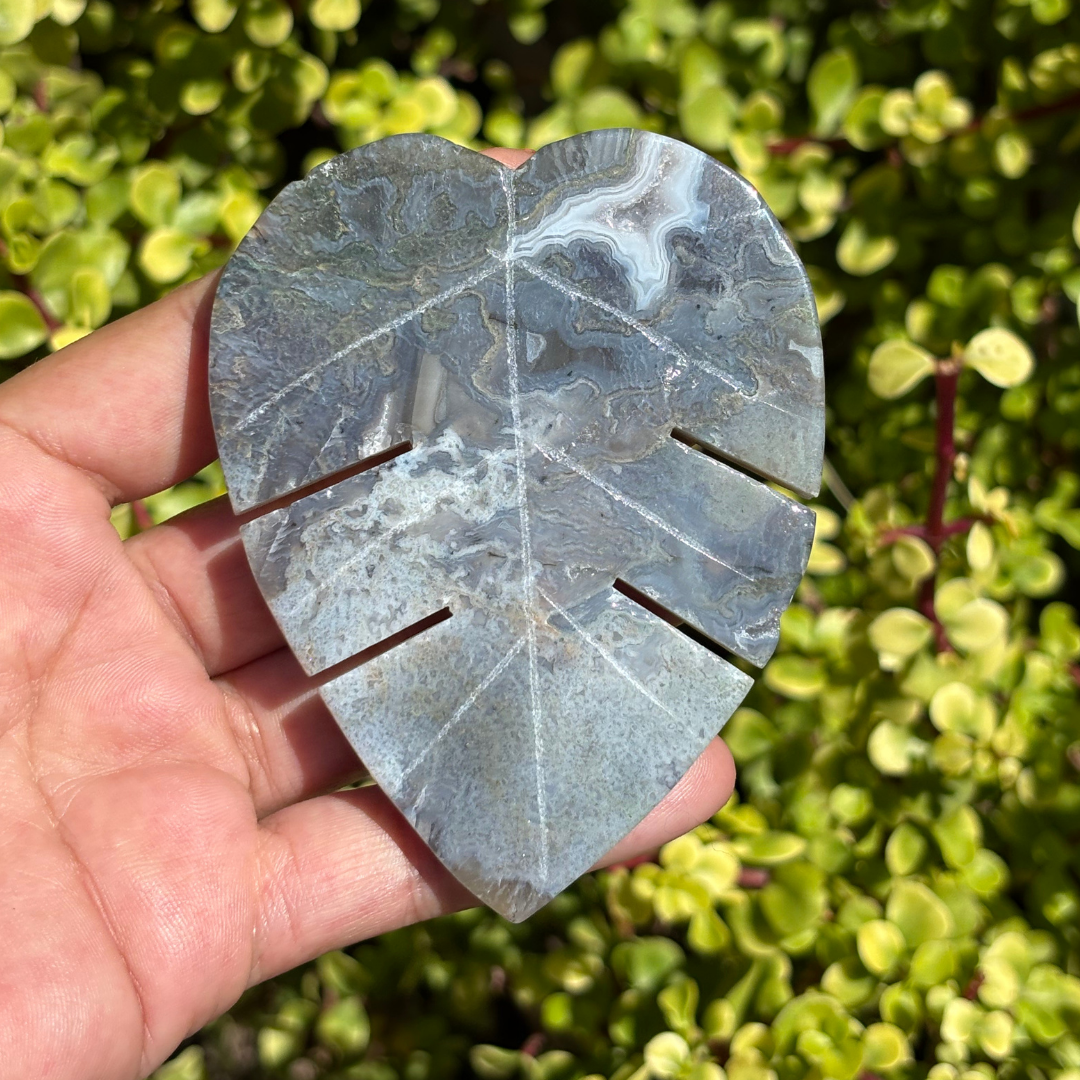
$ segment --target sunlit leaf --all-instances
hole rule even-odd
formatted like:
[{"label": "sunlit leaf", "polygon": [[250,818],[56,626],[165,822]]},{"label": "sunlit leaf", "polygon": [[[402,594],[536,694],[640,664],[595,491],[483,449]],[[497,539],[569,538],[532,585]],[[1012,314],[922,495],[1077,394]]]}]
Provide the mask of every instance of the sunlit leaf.
[{"label": "sunlit leaf", "polygon": [[36,20],[35,4],[28,0],[0,0],[0,46],[10,45],[22,41],[30,32]]},{"label": "sunlit leaf", "polygon": [[321,30],[340,32],[351,30],[359,20],[361,12],[360,0],[312,0],[309,10],[309,16],[313,24]]},{"label": "sunlit leaf", "polygon": [[868,276],[888,266],[896,256],[899,246],[896,238],[890,235],[872,233],[863,221],[857,218],[850,221],[840,238],[836,252],[837,262],[844,271],[855,276]]},{"label": "sunlit leaf", "polygon": [[827,136],[834,133],[854,99],[860,77],[858,65],[853,54],[847,48],[838,48],[825,53],[816,60],[809,73],[807,81],[807,92],[814,114],[814,135]]},{"label": "sunlit leaf", "polygon": [[968,343],[964,351],[964,362],[976,370],[992,384],[1002,387],[1017,386],[1028,379],[1034,368],[1034,357],[1031,350],[1025,342],[1015,334],[1003,328],[991,328],[976,334]]},{"label": "sunlit leaf", "polygon": [[46,340],[48,331],[44,320],[36,305],[22,293],[11,290],[0,291],[0,360],[18,357],[36,348]]}]

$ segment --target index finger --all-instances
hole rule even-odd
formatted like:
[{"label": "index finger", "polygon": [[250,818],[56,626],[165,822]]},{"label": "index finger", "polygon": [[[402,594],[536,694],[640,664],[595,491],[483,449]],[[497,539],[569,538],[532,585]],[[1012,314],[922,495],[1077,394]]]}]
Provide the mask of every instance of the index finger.
[{"label": "index finger", "polygon": [[210,310],[219,273],[212,273],[105,327],[29,367],[0,386],[0,421],[51,455],[85,473],[113,503],[145,497],[193,475],[216,457],[207,390],[207,356]]}]

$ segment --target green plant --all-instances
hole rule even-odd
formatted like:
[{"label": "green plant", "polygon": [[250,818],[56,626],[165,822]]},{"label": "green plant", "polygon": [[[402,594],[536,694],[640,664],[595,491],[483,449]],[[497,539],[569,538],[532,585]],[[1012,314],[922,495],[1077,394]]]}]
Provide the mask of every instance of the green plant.
[{"label": "green plant", "polygon": [[[429,130],[466,143],[534,146],[593,126],[636,125],[687,139],[741,171],[761,190],[806,260],[824,328],[829,386],[829,454],[810,569],[782,626],[782,647],[725,733],[740,768],[739,795],[714,819],[641,864],[587,877],[522,927],[474,910],[363,943],[255,989],[160,1071],[162,1076],[329,1075],[377,1080],[578,1080],[784,1080],[889,1077],[978,1080],[1080,1076],[1080,855],[1080,633],[1074,608],[1080,563],[1080,329],[1080,16],[1067,0],[901,0],[881,5],[735,0],[607,0],[589,7],[566,0],[400,0],[363,6],[356,0],[155,0],[0,0],[0,370],[10,371],[221,263],[279,185],[335,152],[394,131]],[[224,490],[213,467],[191,481],[113,515],[125,536]]]}]

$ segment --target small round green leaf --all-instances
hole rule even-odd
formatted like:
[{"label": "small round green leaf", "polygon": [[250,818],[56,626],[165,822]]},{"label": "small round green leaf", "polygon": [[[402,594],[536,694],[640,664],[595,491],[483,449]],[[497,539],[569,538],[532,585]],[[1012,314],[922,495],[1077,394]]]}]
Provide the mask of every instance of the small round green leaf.
[{"label": "small round green leaf", "polygon": [[206,32],[216,34],[226,29],[231,23],[235,16],[238,9],[237,0],[191,0],[192,13],[198,25]]},{"label": "small round green leaf", "polygon": [[982,522],[975,522],[970,531],[965,545],[968,562],[972,569],[978,571],[984,571],[990,568],[994,557],[994,544],[993,537],[987,525]]},{"label": "small round green leaf", "polygon": [[914,96],[911,92],[905,89],[895,89],[886,93],[882,99],[879,118],[882,129],[888,134],[895,136],[906,136],[911,130],[911,125],[917,114],[917,107]]},{"label": "small round green leaf", "polygon": [[1008,627],[1008,614],[999,602],[979,596],[948,617],[942,616],[950,642],[964,652],[981,652],[1005,637]]},{"label": "small round green leaf", "polygon": [[318,1040],[344,1057],[355,1057],[366,1049],[370,1036],[370,1024],[367,1013],[359,997],[349,996],[341,999],[321,1013],[315,1025],[315,1034]]},{"label": "small round green leaf", "polygon": [[890,873],[898,877],[905,877],[915,872],[922,863],[927,853],[928,845],[926,838],[918,828],[909,822],[902,822],[891,834],[885,848],[886,865]]},{"label": "small round green leaf", "polygon": [[866,86],[859,92],[845,118],[842,131],[844,136],[856,149],[864,151],[874,149],[888,140],[880,122],[882,105],[886,91],[882,86]]},{"label": "small round green leaf", "polygon": [[227,87],[225,81],[219,78],[196,78],[185,83],[180,92],[180,103],[186,114],[199,116],[211,113],[220,105]]},{"label": "small round green leaf", "polygon": [[280,45],[288,38],[293,26],[293,14],[289,5],[282,0],[247,0],[246,8],[243,19],[243,27],[246,34],[253,43],[264,48],[274,48]]},{"label": "small round green leaf", "polygon": [[926,744],[912,735],[908,728],[885,719],[874,728],[867,742],[867,754],[874,767],[885,776],[902,776],[910,772],[914,762],[926,754]]},{"label": "small round green leaf", "polygon": [[884,976],[895,968],[905,953],[907,948],[904,936],[899,927],[886,920],[877,919],[866,922],[859,927],[856,936],[859,957],[866,969],[876,975]]},{"label": "small round green leaf", "polygon": [[418,81],[413,91],[425,114],[427,128],[437,128],[450,122],[453,118],[457,109],[457,94],[446,80],[438,76],[432,76]]},{"label": "small round green leaf", "polygon": [[[553,91],[559,97],[571,97],[579,91],[594,60],[596,49],[594,42],[586,38],[581,38],[562,45],[555,54],[550,67],[550,78]],[[684,59],[684,68],[687,61]]]},{"label": "small round green leaf", "polygon": [[993,157],[996,170],[1009,179],[1016,179],[1022,176],[1028,171],[1033,159],[1033,150],[1029,141],[1018,132],[1005,132],[997,137],[993,146]]},{"label": "small round green leaf", "polygon": [[111,312],[111,294],[109,286],[100,270],[95,267],[80,267],[73,272],[70,284],[71,297],[68,310],[68,318],[76,325],[89,328],[96,328],[105,322]]},{"label": "small round green leaf", "polygon": [[0,46],[13,45],[23,40],[33,28],[36,20],[36,4],[30,0],[0,0]]},{"label": "small round green leaf", "polygon": [[925,646],[931,639],[933,631],[930,621],[924,616],[910,608],[893,608],[879,615],[870,625],[868,632],[870,642],[879,655],[879,663],[883,670],[890,671],[898,670],[912,656]]},{"label": "small round green leaf", "polygon": [[977,851],[969,863],[962,868],[962,879],[978,896],[990,899],[997,896],[1008,886],[1010,878],[1008,867],[1002,858],[995,852],[983,848]]},{"label": "small round green leaf", "polygon": [[155,1071],[152,1075],[152,1080],[206,1080],[205,1054],[202,1047],[193,1045],[186,1048]]},{"label": "small round green leaf", "polygon": [[0,291],[0,359],[12,359],[22,356],[41,345],[48,335],[46,324],[36,305],[22,293],[14,290]]},{"label": "small round green leaf", "polygon": [[790,861],[802,855],[806,849],[806,840],[792,833],[780,832],[769,832],[756,835],[740,837],[732,842],[732,848],[738,857],[747,863],[764,866],[776,866]]},{"label": "small round green leaf", "polygon": [[731,933],[713,907],[697,910],[691,917],[687,932],[687,943],[698,955],[715,955],[725,950],[731,942]]},{"label": "small round green leaf", "polygon": [[765,669],[764,682],[772,690],[784,696],[797,700],[810,700],[818,696],[827,686],[826,674],[820,661],[795,654],[787,654],[774,658]]},{"label": "small round green leaf", "polygon": [[650,1075],[658,1080],[672,1080],[679,1072],[690,1056],[689,1046],[683,1037],[674,1032],[668,1031],[660,1034],[651,1039],[644,1048],[645,1065]]},{"label": "small round green leaf", "polygon": [[472,1047],[469,1053],[469,1064],[480,1080],[508,1080],[516,1074],[522,1057],[519,1051],[504,1048],[488,1044],[477,1044]]},{"label": "small round green leaf", "polygon": [[868,276],[888,266],[896,256],[899,249],[898,241],[894,236],[872,232],[861,219],[852,219],[844,230],[836,248],[836,259],[842,269],[855,276]]},{"label": "small round green leaf", "polygon": [[951,937],[955,930],[953,918],[948,908],[940,898],[921,882],[900,879],[892,888],[886,906],[886,918],[900,929],[909,947],[915,948],[925,942]]},{"label": "small round green leaf", "polygon": [[990,328],[975,335],[968,343],[964,353],[964,363],[976,370],[991,383],[1000,387],[1014,387],[1026,381],[1034,369],[1034,357],[1028,345],[1014,333],[1003,328]]},{"label": "small round green leaf", "polygon": [[830,136],[835,132],[851,104],[857,91],[860,77],[858,66],[853,54],[847,48],[838,48],[825,53],[819,57],[810,70],[807,80],[807,93],[813,112],[813,131],[816,136]]},{"label": "small round green leaf", "polygon": [[313,0],[309,9],[309,17],[313,25],[324,31],[344,32],[353,29],[359,20],[361,13],[360,0]]},{"label": "small round green leaf", "polygon": [[1006,1011],[998,1010],[986,1015],[979,1024],[978,1037],[979,1044],[988,1057],[995,1061],[1001,1061],[1008,1057],[1012,1051],[1015,1032],[1015,1021]]},{"label": "small round green leaf", "polygon": [[960,960],[957,948],[950,940],[928,940],[919,945],[914,951],[909,970],[909,978],[913,986],[923,989],[939,985],[956,976]]},{"label": "small round green leaf", "polygon": [[902,339],[889,339],[877,346],[871,356],[868,371],[869,388],[878,396],[887,399],[897,398],[908,392],[934,371],[935,363],[933,356],[920,346]]},{"label": "small round green leaf", "polygon": [[704,87],[691,94],[680,99],[679,108],[679,121],[685,136],[691,142],[705,150],[714,151],[726,149],[732,134],[739,101],[732,92],[725,87],[712,85]]},{"label": "small round green leaf", "polygon": [[138,262],[141,269],[152,281],[163,284],[174,282],[188,272],[192,265],[195,243],[189,235],[173,228],[161,227],[148,233],[139,249]]},{"label": "small round green leaf", "polygon": [[888,1023],[875,1023],[868,1026],[863,1036],[863,1069],[872,1073],[886,1072],[904,1065],[912,1059],[912,1051],[906,1035],[900,1028]]},{"label": "small round green leaf", "polygon": [[988,741],[996,725],[996,714],[992,701],[985,696],[978,693],[965,683],[954,681],[945,684],[935,691],[931,699],[929,708],[931,721],[939,731],[958,733],[980,741]]},{"label": "small round green leaf", "polygon": [[1038,598],[1052,595],[1058,591],[1066,577],[1065,567],[1062,561],[1054,552],[1042,551],[1025,556],[1012,567],[1010,576],[1017,589],[1025,595]]},{"label": "small round green leaf", "polygon": [[898,538],[891,548],[891,556],[894,567],[906,580],[916,583],[930,576],[936,570],[936,557],[927,543],[918,536],[904,535]]},{"label": "small round green leaf", "polygon": [[259,1061],[264,1068],[275,1069],[282,1067],[297,1057],[303,1048],[303,1037],[299,1033],[271,1026],[267,1026],[259,1030],[257,1038],[257,1049]]},{"label": "small round green leaf", "polygon": [[937,820],[930,827],[947,866],[956,869],[964,867],[973,860],[982,843],[982,826],[978,815],[972,807],[963,804]]},{"label": "small round green leaf", "polygon": [[949,1042],[967,1042],[972,1038],[980,1019],[981,1011],[975,1003],[960,997],[950,1001],[946,1007],[940,1025],[941,1037]]},{"label": "small round green leaf", "polygon": [[597,129],[619,127],[637,127],[640,117],[639,108],[632,98],[614,87],[598,87],[587,92],[578,103],[576,111],[576,118],[579,130],[585,131]]},{"label": "small round green leaf", "polygon": [[181,179],[176,169],[164,162],[152,161],[140,167],[133,175],[129,197],[132,211],[146,226],[153,227],[168,223],[179,202],[182,192]]}]

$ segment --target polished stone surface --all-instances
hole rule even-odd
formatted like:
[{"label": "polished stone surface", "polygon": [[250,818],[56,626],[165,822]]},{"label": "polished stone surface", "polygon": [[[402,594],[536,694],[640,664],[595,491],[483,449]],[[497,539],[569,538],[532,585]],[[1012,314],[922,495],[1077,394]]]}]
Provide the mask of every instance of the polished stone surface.
[{"label": "polished stone surface", "polygon": [[445,864],[482,899],[512,919],[524,918],[587,869],[663,797],[714,736],[751,686],[751,678],[613,585],[625,582],[739,657],[761,667],[775,649],[779,620],[806,566],[814,514],[748,473],[808,495],[817,491],[823,448],[823,370],[813,298],[802,267],[772,215],[749,185],[698,150],[647,132],[608,129],[546,146],[517,171],[430,135],[397,135],[335,158],[280,194],[241,244],[220,281],[211,324],[211,399],[222,462],[237,511],[263,506],[407,441],[410,451],[255,518],[241,530],[256,577],[290,644],[308,673],[322,672],[446,607],[453,615],[328,682],[320,691],[368,769]]}]

